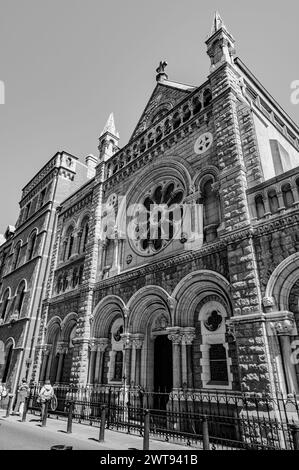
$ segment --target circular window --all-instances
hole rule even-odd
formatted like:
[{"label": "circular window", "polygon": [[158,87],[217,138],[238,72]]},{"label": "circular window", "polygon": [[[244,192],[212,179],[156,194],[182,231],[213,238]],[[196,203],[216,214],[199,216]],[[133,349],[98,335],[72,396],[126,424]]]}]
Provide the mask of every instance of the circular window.
[{"label": "circular window", "polygon": [[217,330],[220,326],[222,322],[222,316],[215,310],[213,310],[208,316],[204,323],[205,328],[208,330],[213,332]]},{"label": "circular window", "polygon": [[182,210],[181,204],[183,200],[184,194],[183,190],[179,183],[164,181],[154,188],[148,191],[137,205],[130,222],[130,233],[128,233],[128,237],[132,246],[140,254],[145,256],[154,254],[165,248],[170,241],[175,237],[181,228]]},{"label": "circular window", "polygon": [[198,137],[194,145],[194,152],[199,155],[205,153],[211,146],[213,142],[213,135],[209,132],[207,132]]}]

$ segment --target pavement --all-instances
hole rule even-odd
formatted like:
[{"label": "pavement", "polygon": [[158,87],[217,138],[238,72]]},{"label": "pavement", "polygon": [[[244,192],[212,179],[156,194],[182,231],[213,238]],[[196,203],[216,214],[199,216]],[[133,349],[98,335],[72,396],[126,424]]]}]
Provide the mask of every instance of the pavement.
[{"label": "pavement", "polygon": [[[143,438],[135,435],[109,430],[105,430],[105,438],[104,442],[98,442],[100,428],[88,425],[80,424],[73,422],[71,435],[66,433],[67,426],[67,422],[63,420],[52,418],[47,419],[46,427],[41,427],[39,416],[28,413],[26,421],[22,422],[20,416],[16,415],[12,415],[6,418],[4,410],[0,410],[0,450],[48,450],[55,445],[63,445],[72,446],[73,450],[95,450],[99,451],[112,450],[118,450],[143,449]],[[180,451],[197,450],[193,447],[151,439],[150,438],[149,450],[159,450],[169,452],[176,450]]]}]

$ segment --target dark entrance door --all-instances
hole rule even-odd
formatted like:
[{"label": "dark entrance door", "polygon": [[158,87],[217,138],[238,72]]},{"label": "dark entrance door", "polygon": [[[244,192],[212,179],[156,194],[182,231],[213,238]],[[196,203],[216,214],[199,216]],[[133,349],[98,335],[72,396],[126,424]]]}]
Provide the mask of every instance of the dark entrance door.
[{"label": "dark entrance door", "polygon": [[154,390],[155,394],[154,399],[154,408],[162,410],[166,409],[166,405],[168,400],[168,395],[172,388],[172,345],[171,341],[167,337],[167,335],[156,336],[154,348]]}]

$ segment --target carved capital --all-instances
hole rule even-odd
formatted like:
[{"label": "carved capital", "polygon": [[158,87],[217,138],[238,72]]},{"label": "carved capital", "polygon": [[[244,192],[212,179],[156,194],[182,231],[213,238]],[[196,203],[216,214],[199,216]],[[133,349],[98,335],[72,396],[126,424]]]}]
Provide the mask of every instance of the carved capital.
[{"label": "carved capital", "polygon": [[275,301],[273,297],[264,297],[262,300],[263,305],[265,309],[265,310],[269,311],[273,310],[273,309],[275,305]]},{"label": "carved capital", "polygon": [[272,322],[270,324],[271,329],[278,335],[281,336],[286,335],[284,336],[289,336],[294,334],[295,325],[294,321],[293,321],[289,319],[285,319],[280,321]]},{"label": "carved capital", "polygon": [[68,344],[64,342],[61,342],[57,344],[57,353],[60,354],[66,354],[68,351]]},{"label": "carved capital", "polygon": [[122,333],[121,336],[123,343],[123,345],[124,349],[130,349],[132,346],[132,338],[130,333]]},{"label": "carved capital", "polygon": [[171,328],[167,328],[168,334],[168,339],[174,343],[172,344],[181,344],[182,340],[182,335],[181,328],[179,327],[169,327]]},{"label": "carved capital", "polygon": [[236,341],[235,324],[231,322],[227,321],[226,324],[226,331],[227,335],[231,337],[234,343]]},{"label": "carved capital", "polygon": [[106,349],[109,343],[109,339],[107,338],[100,338],[99,340],[98,338],[97,345],[97,350],[101,352],[104,352]]},{"label": "carved capital", "polygon": [[143,345],[144,339],[144,335],[142,334],[135,334],[133,335],[132,336],[132,343],[134,348],[135,346],[135,349],[141,349]]},{"label": "carved capital", "polygon": [[187,328],[182,328],[182,332],[181,330],[182,336],[182,344],[188,345],[192,345],[193,341],[195,337],[195,328],[193,327],[185,327]]}]

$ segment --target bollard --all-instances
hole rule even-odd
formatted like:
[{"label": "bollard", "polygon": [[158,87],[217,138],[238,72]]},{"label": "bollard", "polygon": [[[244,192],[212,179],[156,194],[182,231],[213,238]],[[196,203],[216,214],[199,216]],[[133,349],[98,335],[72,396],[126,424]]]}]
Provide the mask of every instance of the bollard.
[{"label": "bollard", "polygon": [[299,450],[299,423],[294,423],[290,425],[291,433],[292,434],[294,450]]},{"label": "bollard", "polygon": [[150,423],[150,413],[148,409],[146,409],[144,413],[144,431],[143,446],[143,450],[149,450],[149,441]]},{"label": "bollard", "polygon": [[28,404],[29,400],[28,397],[25,397],[24,401],[24,405],[22,417],[22,422],[25,422],[26,421],[26,417],[28,408]]},{"label": "bollard", "polygon": [[207,417],[205,415],[203,418],[203,450],[210,450],[209,441],[208,423]]},{"label": "bollard", "polygon": [[41,426],[44,427],[46,426],[47,419],[48,413],[48,400],[46,400],[44,404],[44,412],[42,416],[42,422]]},{"label": "bollard", "polygon": [[72,424],[73,410],[74,404],[73,402],[69,402],[68,416],[67,427],[67,433],[72,433]]},{"label": "bollard", "polygon": [[100,429],[99,438],[99,442],[103,442],[104,440],[105,429],[106,413],[106,405],[103,405],[101,409],[101,416]]},{"label": "bollard", "polygon": [[6,416],[4,417],[9,417],[11,413],[12,403],[14,396],[13,394],[8,394],[8,398],[9,396],[6,412]]}]

